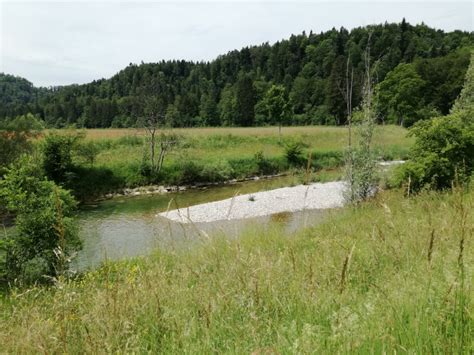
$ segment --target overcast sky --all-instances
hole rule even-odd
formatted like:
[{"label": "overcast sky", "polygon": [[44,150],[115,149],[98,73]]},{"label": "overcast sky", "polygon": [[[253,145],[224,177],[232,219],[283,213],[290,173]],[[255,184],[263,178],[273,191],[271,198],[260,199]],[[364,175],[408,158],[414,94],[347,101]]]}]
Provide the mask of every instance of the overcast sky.
[{"label": "overcast sky", "polygon": [[176,1],[171,2],[155,1],[133,1],[123,2],[110,0],[96,1],[24,1],[0,0],[0,71],[25,77],[38,86],[60,85],[89,82],[95,79],[110,77],[130,63],[155,62],[166,59],[209,60],[230,50],[266,42],[272,43],[304,30],[318,32],[343,26],[349,29],[374,23],[399,22],[404,17],[411,23],[424,22],[430,26],[449,31],[456,29],[473,31],[473,2],[443,1],[394,2],[382,1],[372,2],[350,1],[341,2],[303,1]]}]

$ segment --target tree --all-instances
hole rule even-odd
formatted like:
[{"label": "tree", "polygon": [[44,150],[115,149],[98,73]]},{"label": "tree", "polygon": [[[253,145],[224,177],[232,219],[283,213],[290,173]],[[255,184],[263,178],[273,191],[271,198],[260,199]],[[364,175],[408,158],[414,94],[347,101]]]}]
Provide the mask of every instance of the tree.
[{"label": "tree", "polygon": [[462,182],[468,181],[474,168],[474,54],[466,76],[465,85],[450,114],[446,116],[436,117],[429,120],[417,122],[409,133],[416,138],[410,153],[410,160],[398,170],[398,182],[408,184],[408,191],[416,192],[425,187],[436,189],[443,189],[450,188],[455,181]]},{"label": "tree", "polygon": [[215,126],[219,125],[219,119],[217,105],[212,95],[208,94],[204,94],[201,96],[200,111],[200,116],[203,120],[204,124],[208,126]]},{"label": "tree", "polygon": [[246,126],[250,126],[254,124],[255,118],[256,93],[252,79],[247,75],[242,75],[237,82],[236,87],[236,120],[239,125]]},{"label": "tree", "polygon": [[287,96],[286,95],[285,88],[281,85],[272,85],[265,95],[263,101],[266,108],[269,120],[272,123],[278,123],[279,131],[279,138],[281,142],[281,127],[284,122],[289,118],[290,108]]},{"label": "tree", "polygon": [[57,276],[67,270],[67,264],[71,259],[73,253],[79,249],[81,244],[78,237],[77,228],[72,214],[76,206],[76,202],[69,192],[59,187],[53,182],[45,179],[40,168],[30,158],[25,156],[8,170],[4,178],[0,182],[0,199],[10,213],[15,215],[15,231],[2,241],[6,254],[3,267],[6,279],[10,282],[16,279],[27,282],[39,280],[45,276]]},{"label": "tree", "polygon": [[423,89],[426,84],[416,71],[413,65],[401,63],[395,69],[388,73],[385,79],[377,86],[377,102],[378,108],[382,115],[386,116],[390,122],[397,123],[401,125],[410,126],[419,119],[419,112],[423,105]]},{"label": "tree", "polygon": [[[365,53],[365,68],[364,85],[363,90],[364,94],[361,107],[350,120],[351,126],[353,119],[357,124],[357,132],[359,137],[357,148],[349,144],[346,161],[346,172],[349,188],[346,194],[346,199],[350,202],[359,202],[365,200],[375,191],[377,182],[376,169],[376,161],[372,147],[372,141],[374,132],[375,120],[375,114],[373,108],[373,73],[376,67],[370,62],[371,36],[370,33]],[[348,116],[352,108],[348,105]],[[349,78],[346,82],[350,90]],[[352,132],[349,130],[349,137],[351,137]],[[347,77],[349,72],[347,68]],[[351,99],[347,98],[348,102]]]},{"label": "tree", "polygon": [[344,98],[341,94],[341,89],[345,80],[346,65],[346,61],[344,57],[340,56],[333,62],[331,73],[327,81],[326,91],[325,94],[326,100],[326,105],[331,113],[336,119],[337,124],[340,125],[344,124],[345,118],[346,117],[345,112],[346,107],[345,103]]},{"label": "tree", "polygon": [[[163,132],[168,127],[166,117],[164,113],[164,105],[162,99],[155,97],[148,97],[144,112],[145,116],[143,119],[143,123],[149,135],[150,151],[150,157],[151,171],[155,173],[159,173],[163,165],[165,157],[172,147],[177,143],[178,137],[174,134]],[[159,143],[159,152],[157,160],[156,157],[157,134],[159,130],[163,131],[159,135],[158,145]]]},{"label": "tree", "polygon": [[457,112],[465,110],[471,110],[474,106],[474,50],[471,54],[470,64],[467,70],[465,78],[465,82],[460,94],[458,98],[454,104],[452,108],[452,112]]},{"label": "tree", "polygon": [[227,126],[231,126],[235,124],[237,119],[236,116],[236,108],[237,104],[236,100],[235,91],[233,87],[228,84],[222,91],[220,100],[218,106],[218,110],[220,115],[220,119],[223,125]]}]

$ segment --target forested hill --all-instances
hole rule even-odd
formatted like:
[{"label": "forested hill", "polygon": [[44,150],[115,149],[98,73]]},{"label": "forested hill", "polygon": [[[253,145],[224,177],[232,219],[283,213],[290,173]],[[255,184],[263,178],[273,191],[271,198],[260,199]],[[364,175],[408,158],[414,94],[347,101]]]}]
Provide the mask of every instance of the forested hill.
[{"label": "forested hill", "polygon": [[460,91],[469,61],[469,52],[474,44],[473,33],[458,31],[448,33],[421,25],[413,26],[403,20],[400,24],[387,24],[356,28],[350,31],[343,28],[318,34],[304,32],[271,45],[267,43],[232,51],[209,62],[193,62],[177,60],[154,63],[131,64],[109,79],[98,80],[88,84],[49,88],[35,88],[24,79],[0,73],[0,120],[31,112],[38,115],[49,125],[59,127],[73,124],[86,127],[122,127],[135,125],[140,117],[144,117],[144,110],[150,96],[157,102],[167,122],[175,126],[220,125],[254,125],[275,124],[278,119],[268,106],[280,101],[285,109],[281,118],[285,124],[345,124],[345,105],[341,89],[345,79],[347,58],[354,69],[355,86],[353,103],[357,105],[361,97],[361,79],[364,69],[364,54],[370,33],[370,53],[378,81],[377,106],[381,121],[409,124],[438,112],[446,114]]}]

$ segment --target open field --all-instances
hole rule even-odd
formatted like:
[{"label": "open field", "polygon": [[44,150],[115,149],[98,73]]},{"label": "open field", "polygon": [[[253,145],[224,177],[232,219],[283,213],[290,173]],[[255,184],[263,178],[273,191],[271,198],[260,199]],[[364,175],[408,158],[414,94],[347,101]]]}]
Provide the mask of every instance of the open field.
[{"label": "open field", "polygon": [[[252,158],[259,150],[268,158],[282,157],[284,150],[284,144],[293,141],[298,141],[303,143],[308,151],[323,152],[342,152],[347,144],[347,129],[339,127],[311,126],[307,127],[293,127],[283,128],[283,145],[279,143],[277,127],[245,128],[202,128],[176,129],[172,131],[184,137],[181,146],[170,153],[165,163],[169,165],[177,161],[189,160],[214,162],[221,160]],[[403,158],[412,143],[411,139],[406,137],[407,130],[397,126],[378,126],[374,138],[374,148],[387,154],[389,159]],[[106,167],[142,161],[146,147],[140,141],[132,140],[135,144],[112,144],[111,148],[102,150],[97,159],[97,163]],[[112,129],[100,130],[86,130],[87,138],[98,142],[106,140],[122,139],[126,143],[126,137],[138,137],[143,140],[146,135],[143,130],[119,129]]]},{"label": "open field", "polygon": [[10,353],[50,352],[79,353],[114,352],[213,353],[405,353],[452,353],[467,354],[473,351],[473,265],[472,242],[474,193],[425,193],[407,200],[400,191],[388,191],[357,208],[347,207],[332,214],[325,223],[294,236],[283,235],[277,224],[268,230],[250,229],[238,241],[217,236],[187,250],[158,252],[152,257],[107,264],[75,281],[63,282],[49,289],[42,287],[16,292],[0,300],[0,342],[3,351]]},{"label": "open field", "polygon": [[[347,127],[322,126],[301,126],[297,127],[282,127],[282,138],[298,138],[316,148],[323,149],[339,149],[347,143]],[[187,138],[200,138],[212,136],[227,136],[252,137],[258,139],[263,137],[262,142],[270,142],[275,143],[278,139],[278,127],[209,127],[207,128],[175,128],[170,131]],[[410,144],[411,140],[405,137],[407,130],[399,126],[388,125],[377,127],[374,137],[374,141],[376,145],[403,145]],[[85,129],[86,137],[91,140],[114,139],[124,137],[146,137],[148,133],[143,129],[117,129],[110,128],[106,129]]]},{"label": "open field", "polygon": [[[281,141],[276,127],[226,128],[197,128],[173,129],[172,131],[180,136],[178,143],[166,156],[162,171],[158,173],[150,171],[148,136],[144,130],[134,129],[89,129],[83,131],[87,143],[94,144],[98,149],[93,166],[83,162],[77,162],[90,169],[95,169],[79,180],[77,187],[79,197],[101,194],[125,187],[133,187],[154,184],[182,185],[206,182],[219,182],[231,179],[285,172],[291,169],[305,168],[308,157],[311,153],[311,167],[316,171],[329,170],[336,171],[343,163],[343,153],[347,146],[348,132],[346,127],[307,126],[303,127],[283,127]],[[374,137],[373,148],[380,160],[390,160],[405,159],[413,140],[406,136],[408,131],[398,126],[376,126]],[[297,162],[289,162],[286,157],[286,148],[298,141],[303,148]],[[60,129],[59,133],[69,132]]]}]

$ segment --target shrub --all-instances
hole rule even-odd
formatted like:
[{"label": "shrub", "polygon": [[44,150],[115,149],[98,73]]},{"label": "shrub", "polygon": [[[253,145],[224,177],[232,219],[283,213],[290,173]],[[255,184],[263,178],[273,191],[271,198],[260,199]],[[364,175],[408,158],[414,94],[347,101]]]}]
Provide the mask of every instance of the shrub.
[{"label": "shrub", "polygon": [[258,151],[254,156],[254,158],[256,162],[259,174],[267,175],[272,174],[278,172],[278,166],[275,164],[269,159],[264,156],[262,151]]},{"label": "shrub", "polygon": [[344,165],[344,157],[342,152],[338,151],[325,151],[327,152],[313,151],[311,157],[312,155],[312,161],[311,166],[316,169],[335,168]]},{"label": "shrub", "polygon": [[5,120],[0,122],[0,175],[2,168],[6,167],[20,157],[21,154],[29,152],[32,150],[31,138],[36,137],[43,128],[43,123],[31,114],[28,114],[23,116],[19,116],[10,121]]},{"label": "shrub", "polygon": [[43,159],[42,165],[47,178],[61,184],[67,184],[68,180],[70,180],[70,173],[73,168],[72,152],[74,146],[80,137],[78,134],[67,134],[63,135],[55,134],[50,134],[45,137],[42,145]]},{"label": "shrub", "polygon": [[205,182],[222,182],[230,179],[233,174],[233,170],[227,160],[221,160],[216,162],[205,164],[202,170],[201,176],[200,176],[198,181]]},{"label": "shrub", "polygon": [[6,255],[3,267],[3,273],[8,281],[18,280],[26,282],[36,281],[44,275],[49,276],[56,276],[64,271],[72,253],[80,247],[76,225],[72,217],[72,213],[76,206],[76,202],[69,192],[55,185],[55,183],[44,178],[40,169],[34,165],[30,158],[24,157],[15,165],[10,168],[4,178],[0,183],[0,199],[10,213],[15,214],[15,229],[3,242]]},{"label": "shrub", "polygon": [[300,166],[305,163],[305,159],[303,156],[303,147],[304,147],[303,143],[296,141],[298,142],[291,142],[285,145],[285,156],[287,161],[290,166]]},{"label": "shrub", "polygon": [[397,184],[408,183],[410,190],[415,192],[425,187],[436,189],[443,189],[451,187],[453,180],[468,181],[474,165],[474,129],[473,110],[465,110],[442,117],[438,117],[431,120],[418,122],[411,130],[409,134],[416,139],[410,154],[410,160],[397,170]]},{"label": "shrub", "polygon": [[100,147],[97,143],[93,142],[82,142],[78,143],[75,150],[75,154],[78,159],[83,162],[92,166],[94,165],[95,160],[97,156],[100,151]]}]

